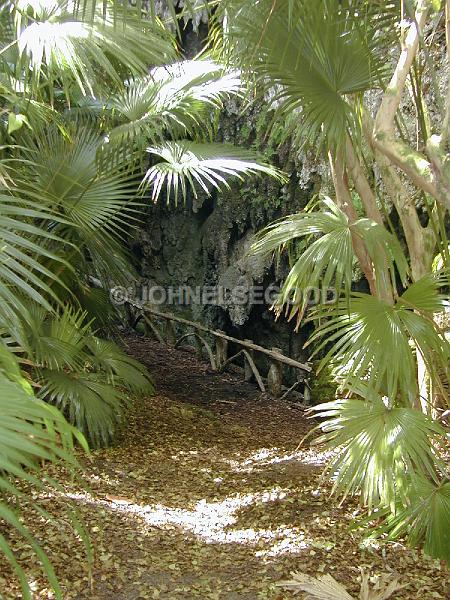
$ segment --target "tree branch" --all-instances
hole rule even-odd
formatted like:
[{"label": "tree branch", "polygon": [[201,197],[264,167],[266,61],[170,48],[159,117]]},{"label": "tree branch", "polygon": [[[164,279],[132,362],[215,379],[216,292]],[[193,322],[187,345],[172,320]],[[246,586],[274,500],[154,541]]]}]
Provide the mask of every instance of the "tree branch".
[{"label": "tree branch", "polygon": [[432,228],[422,226],[414,203],[410,195],[404,186],[400,178],[395,169],[383,155],[376,151],[375,155],[382,179],[389,196],[393,202],[398,214],[404,232],[409,255],[413,280],[416,281],[426,274],[430,270],[433,257],[436,240]]},{"label": "tree branch", "polygon": [[[329,152],[329,158],[336,196],[336,200],[339,207],[347,216],[350,224],[355,222],[358,218],[355,208],[352,202],[348,188],[345,182],[344,167],[342,159],[334,157]],[[352,238],[353,248],[362,270],[368,282],[372,296],[378,296],[372,262],[362,239],[352,233]]]},{"label": "tree branch", "polygon": [[446,37],[447,61],[447,72],[448,76],[447,93],[445,114],[443,124],[440,145],[441,150],[444,150],[447,143],[450,138],[450,0],[446,0],[445,13]]},{"label": "tree branch", "polygon": [[436,242],[433,230],[429,227],[423,227],[420,221],[415,204],[411,195],[405,187],[393,164],[385,154],[380,152],[373,135],[373,122],[369,114],[365,112],[363,116],[363,132],[374,152],[376,163],[379,167],[381,176],[387,192],[397,211],[404,232],[410,259],[413,281],[417,280],[430,270]]},{"label": "tree branch", "polygon": [[429,194],[435,198],[439,198],[439,194],[436,185],[431,162],[423,154],[414,150],[406,144],[390,135],[386,137],[376,133],[373,137],[373,144],[376,149],[387,157],[390,161],[404,172],[418,188]]},{"label": "tree branch", "polygon": [[445,209],[450,210],[450,177],[449,158],[444,149],[442,149],[442,137],[433,134],[427,141],[427,153],[430,159],[432,168],[436,179],[439,183],[436,198],[442,204]]},{"label": "tree branch", "polygon": [[393,75],[384,93],[383,98],[375,119],[375,137],[381,136],[384,137],[388,134],[394,135],[395,116],[398,109],[405,86],[406,80],[419,46],[419,42],[427,19],[429,7],[429,0],[418,0],[415,15],[415,21],[410,25],[403,48]]},{"label": "tree branch", "polygon": [[[405,88],[407,77],[419,47],[419,42],[423,34],[430,7],[430,0],[417,0],[414,22],[410,26],[396,68],[383,96],[382,101],[375,118],[371,144],[394,165],[401,169],[414,185],[437,200],[446,209],[450,209],[450,178],[448,174],[447,161],[445,157],[445,149],[450,133],[450,80],[448,86],[447,102],[441,137],[432,135],[428,141],[425,155],[413,149],[395,136],[395,118]],[[448,64],[450,65],[450,25],[449,21],[450,7],[450,0],[446,0],[446,27]]]}]

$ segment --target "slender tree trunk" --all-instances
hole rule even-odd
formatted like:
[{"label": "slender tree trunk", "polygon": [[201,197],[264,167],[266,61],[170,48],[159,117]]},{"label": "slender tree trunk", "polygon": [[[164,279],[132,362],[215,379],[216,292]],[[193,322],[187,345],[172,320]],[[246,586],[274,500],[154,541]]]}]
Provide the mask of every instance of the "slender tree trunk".
[{"label": "slender tree trunk", "polygon": [[[343,160],[332,156],[330,151],[329,157],[333,180],[336,196],[336,200],[339,207],[347,216],[350,224],[354,222],[359,218],[354,207],[348,187],[345,181],[344,172]],[[368,282],[372,295],[377,295],[376,285],[372,262],[362,239],[356,235],[352,233],[352,239],[354,251],[363,272]]]}]

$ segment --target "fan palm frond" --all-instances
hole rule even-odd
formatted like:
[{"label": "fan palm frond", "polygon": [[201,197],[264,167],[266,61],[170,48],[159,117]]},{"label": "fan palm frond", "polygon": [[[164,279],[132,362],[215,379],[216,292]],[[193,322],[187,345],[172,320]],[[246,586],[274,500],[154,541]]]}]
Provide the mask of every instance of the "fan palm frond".
[{"label": "fan palm frond", "polygon": [[271,89],[279,106],[278,113],[289,114],[296,110],[302,111],[304,137],[316,143],[318,139],[326,140],[328,147],[341,147],[349,129],[355,138],[360,132],[359,107],[363,92],[377,85],[382,69],[382,63],[372,51],[372,38],[376,33],[376,29],[369,19],[364,19],[364,11],[359,12],[332,0],[280,0],[274,5],[272,1],[261,0],[256,11],[252,2],[226,2],[219,11],[227,16],[224,34],[239,62],[258,74],[266,90]]},{"label": "fan palm frond", "polygon": [[49,402],[56,405],[79,430],[84,432],[92,445],[96,447],[107,445],[111,440],[122,417],[124,405],[128,402],[125,395],[106,381],[104,374],[82,371],[71,371],[71,372],[43,369],[41,373],[42,387],[40,391],[40,396]]},{"label": "fan palm frond", "polygon": [[[59,237],[44,227],[54,223],[64,224],[64,218],[36,202],[2,193],[0,197],[0,237],[2,241],[0,252],[0,322],[19,342],[21,334],[21,320],[27,316],[30,301],[37,303],[49,311],[53,310],[52,305],[59,301],[53,288],[55,284],[65,287],[58,274],[58,269],[71,269],[70,264],[56,252],[48,248],[48,244],[57,244],[64,248],[70,247]],[[52,263],[55,268],[45,267],[45,261]]]},{"label": "fan palm frond", "polygon": [[113,277],[117,275],[120,281],[130,273],[119,242],[130,228],[138,223],[138,208],[142,205],[135,200],[139,185],[139,180],[136,162],[126,153],[122,157],[113,156],[102,144],[103,140],[95,130],[83,129],[65,138],[56,128],[47,128],[42,131],[38,138],[27,138],[27,148],[24,153],[28,160],[28,166],[19,173],[21,187],[27,190],[28,195],[58,212],[65,221],[63,225],[54,227],[54,231],[88,254],[94,268]]},{"label": "fan palm frond", "polygon": [[28,326],[24,326],[27,341],[22,349],[28,359],[35,367],[40,385],[40,397],[58,406],[72,424],[85,433],[94,446],[106,445],[112,437],[123,414],[123,409],[128,403],[126,391],[145,393],[153,393],[153,388],[150,377],[145,368],[118,348],[113,342],[102,340],[93,335],[91,325],[84,312],[75,310],[68,306],[57,314],[48,315],[38,306],[29,311],[34,317]]},{"label": "fan palm frond", "polygon": [[[283,581],[276,585],[288,590],[292,590],[294,593],[302,591],[307,593],[304,600],[355,600],[348,593],[345,588],[330,575],[326,574],[316,578],[310,576],[302,573],[294,572],[291,580]],[[398,579],[390,575],[382,575],[377,581],[373,589],[369,589],[369,575],[361,569],[361,590],[358,596],[359,600],[387,600],[392,597],[393,593],[405,587],[400,585]]]},{"label": "fan palm frond", "polygon": [[11,2],[17,29],[17,46],[20,58],[18,70],[30,71],[34,74],[35,82],[39,82],[44,66],[47,78],[52,84],[58,76],[67,87],[71,81],[75,81],[84,94],[88,93],[94,96],[94,88],[98,81],[98,72],[108,76],[111,80],[120,86],[121,78],[116,66],[118,62],[131,73],[144,74],[149,63],[160,64],[175,57],[174,45],[158,21],[143,21],[140,15],[130,7],[125,16],[123,8],[112,12],[107,8],[103,15],[96,11],[92,20],[90,12],[76,16],[68,10],[68,3],[64,0],[59,0],[52,3],[42,3],[22,2],[22,10]]},{"label": "fan palm frond", "polygon": [[374,264],[376,274],[381,277],[387,264],[392,282],[398,277],[405,284],[408,270],[407,262],[397,239],[382,226],[368,219],[360,219],[350,224],[347,215],[329,198],[324,197],[320,204],[321,210],[314,210],[317,205],[313,204],[310,210],[286,217],[268,226],[259,233],[251,249],[253,254],[266,254],[276,251],[280,252],[289,247],[294,240],[307,238],[309,244],[298,249],[291,249],[290,254],[294,256],[294,263],[284,283],[275,305],[279,311],[284,304],[291,318],[297,315],[297,324],[299,325],[309,301],[306,290],[321,286],[325,289],[333,285],[339,294],[342,288],[347,296],[350,292],[352,282],[355,257],[353,247],[353,240],[355,236],[363,239]]},{"label": "fan palm frond", "polygon": [[29,311],[31,318],[28,324],[24,324],[26,342],[22,347],[36,367],[60,370],[68,369],[73,370],[82,369],[88,358],[84,350],[86,337],[90,332],[90,324],[86,320],[86,315],[81,311],[72,309],[69,304],[64,310],[52,315],[48,314],[40,306],[32,306]]},{"label": "fan palm frond", "polygon": [[[130,221],[137,221],[135,214],[137,205],[132,203],[137,191],[136,173],[132,171],[136,165],[132,156],[125,155],[118,164],[117,159],[112,169],[108,161],[113,158],[104,147],[102,138],[95,130],[83,129],[68,137],[62,136],[56,128],[48,128],[41,132],[38,139],[27,139],[27,147],[26,154],[29,159],[29,175],[33,177],[33,190],[35,195],[39,193],[43,202],[60,209],[64,216],[75,225],[79,231],[89,235],[103,231],[113,234],[120,234]],[[129,209],[126,218],[122,215],[125,209]]]},{"label": "fan palm frond", "polygon": [[[30,546],[42,565],[57,598],[62,599],[63,595],[53,569],[44,551],[30,532],[16,514],[10,502],[11,498],[18,498],[24,503],[27,499],[19,488],[19,482],[24,481],[33,487],[35,491],[40,491],[51,485],[51,481],[42,479],[39,473],[40,461],[49,461],[64,465],[73,470],[78,466],[72,451],[74,438],[87,450],[86,444],[82,436],[68,424],[58,410],[35,398],[29,384],[22,376],[13,356],[4,346],[0,346],[0,490],[3,494],[0,503],[0,517],[6,525],[16,530]],[[6,537],[0,533],[0,549],[9,561],[21,584],[23,598],[30,600],[32,596],[28,579],[16,558],[15,554]]]},{"label": "fan palm frond", "polygon": [[108,106],[116,118],[126,122],[113,128],[109,135],[111,141],[135,140],[141,135],[151,139],[160,141],[166,131],[170,134],[179,133],[183,135],[195,129],[203,134],[207,123],[211,120],[209,112],[211,108],[220,108],[223,98],[240,93],[242,87],[238,73],[231,71],[225,71],[223,66],[208,60],[196,60],[179,62],[152,70],[149,76],[131,81],[122,94],[114,97],[109,101]]},{"label": "fan palm frond", "polygon": [[98,368],[106,372],[109,380],[113,384],[126,387],[132,391],[151,394],[154,390],[149,374],[144,366],[121,350],[117,345],[110,341],[104,340],[94,336],[87,338],[87,346],[92,354],[94,365]]},{"label": "fan palm frond", "polygon": [[323,211],[297,213],[274,223],[259,232],[250,252],[256,254],[266,254],[276,251],[280,253],[289,247],[294,240],[310,237],[311,243],[304,247],[296,257],[276,302],[279,311],[283,305],[287,305],[291,319],[296,313],[300,322],[308,302],[305,290],[311,286],[316,287],[322,284],[324,288],[328,287],[332,282],[339,291],[342,286],[348,292],[351,288],[353,264],[355,259],[353,250],[351,229],[346,215],[328,198],[324,198],[322,202]]},{"label": "fan palm frond", "polygon": [[349,386],[350,390],[365,399],[342,399],[319,405],[311,409],[318,418],[327,419],[317,427],[324,432],[314,443],[325,443],[330,449],[340,449],[327,466],[326,471],[336,476],[333,491],[347,495],[361,492],[362,501],[370,507],[377,506],[381,503],[393,507],[400,499],[404,500],[409,479],[417,472],[434,480],[441,464],[433,443],[438,449],[446,434],[441,426],[427,417],[419,410],[398,406],[391,407],[386,400],[374,392],[364,383],[353,380]]},{"label": "fan palm frond", "polygon": [[[419,349],[430,372],[434,373],[440,370],[444,373],[448,373],[450,352],[449,344],[433,319],[434,312],[442,312],[447,303],[444,296],[439,295],[440,278],[430,275],[410,285],[394,305],[367,294],[355,293],[348,299],[341,299],[328,318],[319,324],[307,344],[318,343],[313,354],[326,350],[326,354],[321,363],[320,368],[332,358],[339,366],[340,376],[346,381],[348,373],[364,378],[377,390],[385,389],[386,393],[393,402],[398,394],[413,404],[418,395],[414,347]],[[322,316],[322,312],[311,316],[312,320]]]},{"label": "fan palm frond", "polygon": [[296,593],[302,591],[307,593],[305,600],[355,600],[348,593],[343,586],[336,581],[331,575],[327,574],[322,576],[317,579],[305,574],[293,572],[291,575],[293,579],[280,582],[278,586]]},{"label": "fan palm frond", "polygon": [[259,160],[255,154],[249,151],[222,144],[203,144],[186,141],[167,142],[155,147],[148,148],[149,153],[160,158],[164,161],[156,164],[148,170],[142,183],[143,187],[152,186],[152,198],[155,202],[161,194],[163,186],[167,185],[167,202],[173,190],[176,200],[180,189],[184,200],[187,192],[186,181],[197,198],[197,185],[209,195],[211,188],[229,187],[226,177],[233,176],[241,179],[244,174],[264,173],[283,180],[284,176],[279,170]]},{"label": "fan palm frond", "polygon": [[389,532],[392,539],[405,536],[410,544],[414,546],[423,544],[424,550],[429,556],[443,560],[450,564],[450,530],[449,526],[450,520],[450,481],[446,479],[436,482],[416,475],[412,480],[408,493],[408,503],[398,508],[396,512],[387,518],[384,525],[380,530]]}]

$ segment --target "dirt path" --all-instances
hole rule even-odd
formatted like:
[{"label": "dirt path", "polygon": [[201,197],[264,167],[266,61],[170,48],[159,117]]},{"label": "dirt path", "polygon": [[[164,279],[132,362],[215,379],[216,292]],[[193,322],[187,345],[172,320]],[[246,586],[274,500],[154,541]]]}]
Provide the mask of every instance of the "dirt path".
[{"label": "dirt path", "polygon": [[[126,339],[128,351],[148,365],[155,378],[158,391],[156,397],[140,399],[132,409],[127,424],[115,447],[95,452],[86,470],[90,493],[66,482],[66,493],[76,500],[95,546],[95,559],[91,583],[86,573],[82,545],[41,519],[36,519],[35,530],[47,548],[59,576],[67,599],[92,600],[186,599],[231,600],[281,599],[294,597],[274,586],[296,569],[314,575],[329,572],[352,592],[358,591],[358,567],[364,567],[375,575],[396,570],[410,586],[396,595],[396,600],[450,598],[447,576],[435,561],[427,560],[399,544],[364,543],[361,530],[348,531],[358,507],[350,502],[339,507],[337,500],[328,498],[329,487],[320,484],[321,467],[326,457],[308,448],[300,452],[294,449],[311,425],[298,410],[263,399],[255,386],[243,383],[238,376],[213,374],[191,354],[137,338]],[[0,562],[0,588],[5,599],[20,598],[9,571]],[[36,598],[51,598],[36,567],[30,564]],[[30,563],[30,551],[23,550],[22,564]]]}]

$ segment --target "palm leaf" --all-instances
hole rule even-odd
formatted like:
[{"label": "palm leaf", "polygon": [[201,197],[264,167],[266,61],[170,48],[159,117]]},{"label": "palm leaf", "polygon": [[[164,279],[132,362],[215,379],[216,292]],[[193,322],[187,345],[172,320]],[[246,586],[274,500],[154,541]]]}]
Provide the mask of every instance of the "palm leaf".
[{"label": "palm leaf", "polygon": [[[304,600],[353,600],[344,587],[328,574],[315,578],[302,573],[294,572],[291,580],[283,581],[276,585],[288,590],[292,590],[295,593],[302,591],[307,593]],[[361,590],[359,596],[359,600],[387,600],[391,598],[392,594],[406,586],[400,586],[397,579],[392,577],[392,575],[384,575],[380,578],[372,589],[369,588],[369,575],[361,569]]]},{"label": "palm leaf", "polygon": [[207,60],[197,60],[195,61],[185,61],[153,69],[148,77],[131,80],[123,93],[114,97],[109,101],[108,106],[115,118],[125,122],[113,128],[109,135],[110,141],[136,140],[141,136],[160,141],[165,132],[184,135],[195,130],[204,135],[205,123],[210,121],[210,109],[221,107],[223,98],[239,93],[242,86],[237,72],[226,72],[223,66]]},{"label": "palm leaf", "polygon": [[367,385],[353,380],[349,386],[351,391],[365,400],[347,398],[319,405],[311,409],[317,417],[326,420],[317,427],[324,432],[314,443],[325,443],[329,449],[339,449],[325,469],[335,476],[333,491],[346,495],[360,492],[362,501],[370,507],[382,504],[394,507],[395,502],[405,499],[409,479],[416,473],[434,479],[442,464],[436,454],[436,449],[444,440],[445,432],[441,426],[427,417],[419,410],[398,406],[390,407],[382,397],[371,390]]},{"label": "palm leaf", "polygon": [[[0,325],[8,330],[9,334],[14,336],[17,341],[21,342],[21,321],[27,316],[30,302],[37,303],[49,311],[53,310],[52,306],[60,301],[54,290],[55,285],[65,287],[58,274],[58,270],[71,268],[65,259],[47,246],[56,244],[65,249],[70,247],[62,238],[45,229],[57,223],[62,226],[65,220],[54,212],[33,201],[0,193],[0,238],[2,242],[0,249]],[[15,193],[22,195],[17,189]],[[45,265],[47,261],[52,267]]]},{"label": "palm leaf", "polygon": [[116,385],[123,386],[135,392],[145,393],[150,394],[154,391],[150,376],[144,366],[126,354],[115,343],[92,336],[87,339],[87,345],[92,355],[94,364],[97,368],[105,371],[111,383]]},{"label": "palm leaf", "polygon": [[379,531],[389,531],[391,539],[405,536],[411,545],[416,546],[420,544],[424,544],[424,550],[429,556],[443,560],[450,564],[450,530],[449,526],[450,520],[450,483],[447,479],[436,483],[426,478],[415,476],[408,491],[408,504],[402,506],[392,515],[387,518],[385,524]]},{"label": "palm leaf", "polygon": [[41,397],[57,406],[77,428],[84,432],[92,445],[98,447],[106,445],[110,442],[123,415],[123,408],[126,401],[125,395],[105,381],[104,374],[75,371],[69,372],[45,369],[41,370],[41,379],[42,387],[40,393]]},{"label": "palm leaf", "polygon": [[52,315],[47,314],[39,307],[32,307],[30,312],[33,317],[29,324],[23,324],[25,342],[21,350],[36,369],[36,374],[40,387],[39,395],[43,399],[58,406],[70,422],[83,432],[94,446],[105,445],[110,441],[121,419],[124,407],[128,402],[126,390],[150,394],[153,390],[150,378],[145,368],[123,352],[113,343],[95,337],[85,313],[79,310],[75,310],[68,305],[64,310]]},{"label": "palm leaf", "polygon": [[[137,165],[134,155],[125,154],[119,157],[103,146],[103,140],[95,130],[84,129],[65,137],[55,128],[47,128],[41,131],[38,138],[28,137],[25,155],[28,159],[28,166],[20,171],[20,184],[31,198],[37,198],[65,218],[65,225],[55,226],[54,231],[77,246],[79,250],[83,250],[104,280],[104,274],[124,280],[128,278],[129,269],[124,258],[121,241],[131,227],[138,223],[138,209],[142,205],[135,200],[139,184]],[[27,185],[26,181],[33,181],[33,187]],[[77,258],[73,252],[73,262]]]},{"label": "palm leaf", "polygon": [[48,314],[38,306],[31,306],[30,311],[30,321],[24,325],[26,341],[23,345],[23,349],[27,354],[28,358],[33,361],[35,368],[47,368],[59,370],[75,370],[82,369],[89,358],[84,351],[86,336],[90,334],[90,324],[86,320],[86,315],[82,311],[72,309],[69,304],[64,310],[54,314]]},{"label": "palm leaf", "polygon": [[[412,403],[416,401],[418,393],[416,379],[416,363],[413,345],[420,350],[430,373],[448,373],[450,352],[449,344],[433,319],[434,312],[442,312],[447,304],[445,297],[439,294],[440,278],[430,275],[410,285],[403,295],[392,305],[367,294],[353,293],[350,299],[343,299],[333,308],[329,318],[318,325],[308,344],[317,343],[313,356],[326,349],[325,357],[321,361],[320,368],[331,358],[340,365],[339,372],[345,383],[350,370],[352,375],[366,378],[368,383],[377,390],[383,389],[393,402],[399,393],[406,400]],[[312,321],[323,314],[311,315]]]},{"label": "palm leaf", "polygon": [[328,574],[321,576],[317,579],[305,574],[299,573],[291,573],[292,579],[280,582],[278,585],[283,588],[294,592],[294,593],[302,591],[307,593],[304,600],[355,600],[348,593],[343,586],[336,581],[332,576]]},{"label": "palm leaf", "polygon": [[[86,444],[82,436],[67,423],[59,411],[34,397],[28,382],[23,379],[11,354],[1,344],[0,352],[0,490],[5,493],[0,503],[0,517],[7,526],[14,529],[25,539],[41,563],[57,598],[62,599],[63,595],[52,567],[46,555],[33,536],[17,516],[9,503],[16,496],[24,505],[29,499],[19,488],[19,481],[25,481],[37,491],[45,489],[52,482],[43,480],[39,473],[41,460],[62,463],[73,471],[78,466],[73,454],[73,439],[75,438],[87,449]],[[0,535],[0,550],[4,554],[19,578],[24,598],[32,598],[28,580],[13,551],[6,537]]]},{"label": "palm leaf", "polygon": [[51,3],[21,3],[26,6],[32,6],[32,15],[29,19],[27,11],[12,8],[17,30],[17,46],[20,58],[17,67],[18,71],[33,72],[35,85],[41,80],[41,74],[45,71],[47,82],[54,84],[56,79],[61,78],[66,89],[70,86],[71,81],[75,81],[83,93],[94,95],[94,87],[98,80],[98,73],[102,73],[103,81],[106,75],[118,86],[121,82],[121,76],[115,64],[120,63],[129,72],[137,74],[145,74],[148,63],[159,64],[175,57],[174,47],[167,33],[158,21],[143,21],[139,13],[131,8],[124,15],[124,10],[106,11],[103,15],[94,10],[93,19],[89,13],[75,15],[67,10],[69,4],[64,0]]},{"label": "palm leaf", "polygon": [[359,106],[363,93],[377,84],[382,70],[382,63],[372,51],[372,38],[376,33],[376,28],[363,11],[348,9],[333,0],[280,0],[274,5],[271,0],[262,0],[256,12],[251,2],[225,2],[220,12],[227,15],[225,36],[239,64],[245,64],[250,71],[256,71],[264,88],[274,91],[274,101],[279,103],[278,112],[285,115],[301,109],[304,137],[313,143],[320,139],[326,141],[327,147],[341,147],[349,130],[355,138],[360,134]]},{"label": "palm leaf", "polygon": [[[377,280],[384,275],[386,265],[392,282],[395,283],[397,277],[405,284],[408,266],[398,240],[382,226],[368,219],[360,219],[350,224],[347,215],[329,198],[325,197],[321,200],[319,212],[315,202],[307,211],[288,216],[268,226],[258,234],[250,252],[256,254],[266,254],[276,251],[280,253],[287,248],[294,262],[284,283],[276,302],[277,312],[285,305],[291,319],[297,314],[297,326],[299,325],[309,301],[307,290],[321,287],[326,290],[332,285],[339,294],[342,288],[346,296],[350,294],[355,257],[353,249],[353,240],[355,236],[363,239],[370,256],[374,263]],[[299,239],[304,239],[309,243],[302,245],[300,249],[292,248],[292,242]]]},{"label": "palm leaf", "polygon": [[283,175],[275,168],[261,162],[255,154],[249,151],[222,144],[203,144],[185,141],[178,142],[167,142],[158,146],[148,148],[149,153],[160,158],[164,161],[156,164],[147,171],[142,184],[145,190],[146,186],[152,186],[152,200],[157,201],[164,186],[167,186],[167,203],[173,190],[176,200],[180,189],[184,200],[187,192],[186,181],[197,198],[197,186],[209,195],[211,188],[229,187],[226,178],[232,176],[242,179],[243,174],[263,173],[283,180]]},{"label": "palm leaf", "polygon": [[[138,205],[131,203],[137,192],[136,171],[136,163],[132,156],[126,155],[112,165],[113,156],[103,145],[103,140],[97,131],[86,128],[68,136],[62,136],[57,128],[49,127],[39,132],[39,137],[27,137],[25,155],[29,161],[28,169],[22,171],[21,178],[33,178],[33,193],[49,206],[60,209],[62,213],[80,232],[90,236],[94,233],[99,234],[100,230],[116,235],[122,233],[131,219],[137,222],[136,211]],[[127,215],[122,214],[127,210]]]}]

